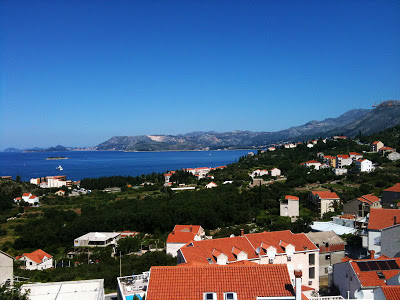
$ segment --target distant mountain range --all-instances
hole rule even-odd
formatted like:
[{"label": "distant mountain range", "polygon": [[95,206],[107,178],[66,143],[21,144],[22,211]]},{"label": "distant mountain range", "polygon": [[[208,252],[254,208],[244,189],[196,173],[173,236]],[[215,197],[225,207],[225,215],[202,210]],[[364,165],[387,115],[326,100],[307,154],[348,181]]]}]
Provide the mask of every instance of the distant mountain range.
[{"label": "distant mountain range", "polygon": [[[271,144],[288,141],[300,141],[320,137],[328,137],[334,135],[342,134],[353,137],[361,132],[364,135],[371,134],[400,124],[400,106],[381,106],[374,109],[354,109],[347,112],[336,118],[329,118],[322,121],[311,121],[303,125],[275,132],[262,132],[238,131],[221,133],[213,132],[195,132],[179,135],[152,135],[130,136],[115,136],[95,147],[96,150],[150,151],[175,150],[227,149],[252,148],[257,148],[264,147]],[[400,101],[396,102],[400,105]]]},{"label": "distant mountain range", "polygon": [[[357,136],[360,132],[364,135],[372,134],[397,125],[400,125],[400,101],[390,102],[399,106],[380,106],[374,109],[354,109],[347,112],[336,118],[330,118],[320,121],[314,120],[302,125],[275,132],[265,132],[237,131],[220,133],[211,131],[209,132],[194,132],[178,135],[151,135],[129,136],[116,136],[90,149],[93,150],[145,151],[187,150],[222,149],[258,148],[277,143],[289,141],[296,142],[321,137],[329,137],[333,135],[343,134],[352,137]],[[23,151],[64,151],[77,150],[76,148],[60,146],[44,149],[26,149]],[[7,148],[8,152],[17,152],[22,150],[11,148]]]}]

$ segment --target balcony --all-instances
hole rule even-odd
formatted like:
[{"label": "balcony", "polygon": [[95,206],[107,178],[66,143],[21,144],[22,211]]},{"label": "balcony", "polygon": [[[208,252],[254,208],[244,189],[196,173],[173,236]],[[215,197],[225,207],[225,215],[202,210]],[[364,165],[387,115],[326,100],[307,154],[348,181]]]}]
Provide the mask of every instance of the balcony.
[{"label": "balcony", "polygon": [[146,293],[149,279],[150,275],[150,272],[144,272],[143,274],[130,276],[122,277],[117,278],[119,290],[123,299],[129,299],[133,298],[128,296],[130,296],[139,295],[137,296],[143,297]]}]

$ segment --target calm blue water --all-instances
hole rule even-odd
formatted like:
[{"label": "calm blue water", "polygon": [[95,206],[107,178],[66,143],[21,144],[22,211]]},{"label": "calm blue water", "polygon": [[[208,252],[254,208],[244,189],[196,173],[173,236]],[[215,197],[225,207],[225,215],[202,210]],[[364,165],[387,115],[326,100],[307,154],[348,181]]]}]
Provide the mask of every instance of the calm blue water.
[{"label": "calm blue water", "polygon": [[[235,162],[242,156],[247,154],[250,150],[238,150],[234,151],[193,151],[171,152],[130,152],[108,151],[43,152],[31,153],[0,153],[0,176],[12,176],[14,180],[17,175],[20,175],[23,181],[27,181],[33,178],[55,175],[66,175],[68,180],[78,180],[89,177],[94,178],[96,177],[118,175],[130,175],[134,176],[156,172],[164,172],[168,170],[174,170],[193,167],[214,167]],[[71,158],[66,160],[46,160],[47,157],[54,157],[57,156],[62,156]],[[60,171],[55,168],[60,165],[63,167],[64,171]]]}]

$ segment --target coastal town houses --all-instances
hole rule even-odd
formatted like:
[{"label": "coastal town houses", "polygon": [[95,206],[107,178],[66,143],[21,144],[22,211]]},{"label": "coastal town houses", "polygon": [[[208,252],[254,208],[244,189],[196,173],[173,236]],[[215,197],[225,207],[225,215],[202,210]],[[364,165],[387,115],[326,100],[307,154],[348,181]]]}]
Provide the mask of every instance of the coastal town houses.
[{"label": "coastal town houses", "polygon": [[356,172],[369,172],[367,173],[374,171],[374,167],[373,166],[372,161],[371,161],[367,159],[360,159],[355,162],[355,166]]},{"label": "coastal town houses", "polygon": [[369,213],[371,208],[381,208],[381,199],[373,194],[367,194],[355,199],[349,201],[343,205],[343,212],[346,214],[352,214],[358,217],[366,217]]},{"label": "coastal town houses", "polygon": [[17,203],[21,202],[19,201],[24,201],[32,205],[38,204],[39,202],[39,197],[30,193],[23,193],[22,197],[20,197],[14,198],[14,202]]},{"label": "coastal town houses", "polygon": [[384,144],[380,141],[375,141],[371,144],[370,149],[370,151],[373,152],[378,152],[379,150],[380,149],[384,147]]},{"label": "coastal town houses", "polygon": [[[142,274],[117,278],[118,299],[129,300],[135,296],[141,299],[145,296],[147,300],[171,299],[180,300],[248,300],[295,300],[310,299],[315,291],[303,285],[304,281],[301,270],[297,270],[294,281],[290,278],[287,266],[282,264],[270,265],[261,265],[246,261],[226,265],[210,265],[206,263],[189,263],[176,266],[153,266],[149,271]],[[326,300],[341,300],[341,296],[334,298],[326,298]]]},{"label": "coastal town houses", "polygon": [[166,243],[166,253],[171,255],[176,258],[177,254],[177,251],[182,247],[188,243],[192,241],[198,241],[206,238],[204,230],[201,226],[197,225],[175,225],[173,230],[168,236]]},{"label": "coastal town houses", "polygon": [[380,148],[378,152],[383,156],[388,153],[392,153],[396,151],[396,149],[389,147],[385,146],[387,147],[384,147]]},{"label": "coastal town houses", "polygon": [[349,155],[345,154],[338,154],[336,158],[336,167],[339,168],[343,168],[343,167],[351,165],[353,162],[353,160]]},{"label": "coastal town houses", "polygon": [[67,193],[63,190],[58,190],[60,191],[55,192],[55,195],[62,197],[66,195],[64,194]]},{"label": "coastal town houses", "polygon": [[216,183],[212,182],[209,183],[205,186],[207,189],[214,188],[218,186]]},{"label": "coastal town houses", "polygon": [[17,261],[21,261],[23,262],[23,266],[21,268],[29,270],[42,270],[52,268],[53,264],[53,257],[49,254],[40,249],[30,253],[24,253],[20,256],[18,256],[14,259]]},{"label": "coastal town houses", "polygon": [[320,218],[321,217],[322,218],[325,213],[329,212],[333,212],[335,204],[339,204],[341,202],[340,198],[335,192],[327,191],[312,191],[308,196],[309,201],[314,204],[318,212]]},{"label": "coastal town houses", "polygon": [[282,198],[280,201],[280,216],[285,216],[290,217],[292,222],[294,222],[299,216],[299,198],[295,196],[290,195],[286,195],[283,200]]},{"label": "coastal town houses", "polygon": [[306,233],[306,236],[318,247],[320,251],[319,256],[319,277],[326,277],[332,270],[332,265],[341,261],[345,256],[345,241],[333,231],[327,231],[323,232],[312,232]]},{"label": "coastal town houses", "polygon": [[268,170],[262,170],[258,169],[251,172],[253,173],[250,173],[250,176],[253,178],[258,177],[262,177],[264,175],[268,175]]},{"label": "coastal town houses", "polygon": [[377,259],[373,259],[353,260],[346,257],[343,262],[333,265],[333,283],[338,288],[341,295],[342,296],[347,299],[363,299],[367,300],[376,299],[374,300],[383,299],[400,299],[398,298],[376,298],[375,295],[377,295],[376,290],[383,288],[381,287],[399,286],[400,258],[391,258],[384,256],[382,256]]},{"label": "coastal town houses", "polygon": [[8,254],[0,250],[0,286],[7,283],[13,284],[13,266],[14,258]]},{"label": "coastal town houses", "polygon": [[353,162],[359,159],[362,159],[363,157],[363,155],[356,152],[349,152],[349,154],[350,158],[354,161]]},{"label": "coastal town houses", "polygon": [[367,234],[363,236],[363,247],[373,251],[379,256],[384,255],[391,257],[400,257],[400,209],[385,209],[381,208],[379,209],[371,209],[370,211],[367,230]]},{"label": "coastal town houses", "polygon": [[241,229],[241,235],[233,237],[198,241],[193,241],[178,250],[178,264],[187,263],[200,263],[224,265],[245,261],[249,261],[261,264],[286,264],[288,268],[290,277],[293,281],[295,279],[294,270],[299,269],[303,271],[303,281],[305,285],[317,290],[319,289],[319,250],[304,233],[293,234],[290,230],[245,234]]},{"label": "coastal town houses", "polygon": [[389,207],[390,206],[394,205],[394,204],[399,201],[396,200],[400,200],[400,183],[396,183],[395,185],[391,187],[384,190],[382,196],[382,204]]},{"label": "coastal town houses", "polygon": [[299,164],[301,165],[308,168],[312,167],[316,170],[320,170],[319,169],[321,165],[321,163],[317,161],[313,160],[312,160]]}]

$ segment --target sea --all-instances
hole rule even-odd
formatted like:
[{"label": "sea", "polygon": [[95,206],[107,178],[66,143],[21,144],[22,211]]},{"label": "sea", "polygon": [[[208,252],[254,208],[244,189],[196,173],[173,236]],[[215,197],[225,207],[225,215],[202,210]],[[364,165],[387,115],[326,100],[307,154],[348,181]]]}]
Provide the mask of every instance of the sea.
[{"label": "sea", "polygon": [[[154,152],[133,152],[111,151],[79,151],[57,152],[32,152],[22,153],[0,152],[0,176],[12,176],[13,180],[17,175],[21,176],[21,181],[28,181],[32,178],[57,175],[66,175],[68,180],[72,180],[76,181],[85,178],[96,178],[104,176],[124,175],[125,176],[136,176],[154,172],[158,173],[185,168],[208,167],[215,167],[230,164],[238,161],[240,157],[247,155],[250,150],[221,150],[219,151],[176,151]],[[50,157],[68,157],[68,159],[56,160],[45,160]],[[61,171],[56,168],[59,166],[63,167]]]}]

